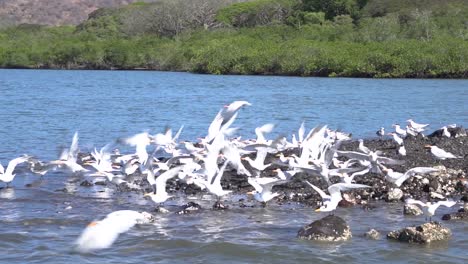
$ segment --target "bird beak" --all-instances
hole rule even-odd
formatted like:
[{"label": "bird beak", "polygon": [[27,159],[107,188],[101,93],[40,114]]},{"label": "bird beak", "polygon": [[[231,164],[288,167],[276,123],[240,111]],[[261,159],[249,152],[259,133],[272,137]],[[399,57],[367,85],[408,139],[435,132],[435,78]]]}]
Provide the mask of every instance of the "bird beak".
[{"label": "bird beak", "polygon": [[94,222],[91,222],[86,226],[89,227],[95,226],[99,223],[96,221],[92,221]]},{"label": "bird beak", "polygon": [[146,193],[145,192],[144,197],[148,197],[151,196],[151,193]]},{"label": "bird beak", "polygon": [[248,195],[253,195],[253,191],[251,191],[249,192],[245,193]]},{"label": "bird beak", "polygon": [[424,148],[431,148],[431,145],[425,145]]},{"label": "bird beak", "polygon": [[321,212],[320,208],[319,208],[314,211],[316,212]]}]

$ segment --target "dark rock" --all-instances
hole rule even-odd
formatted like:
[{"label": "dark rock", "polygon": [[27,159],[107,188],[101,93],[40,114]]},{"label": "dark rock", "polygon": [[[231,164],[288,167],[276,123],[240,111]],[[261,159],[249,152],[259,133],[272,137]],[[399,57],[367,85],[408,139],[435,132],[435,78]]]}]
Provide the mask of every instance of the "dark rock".
[{"label": "dark rock", "polygon": [[108,184],[104,181],[98,181],[94,183],[96,185],[105,186]]},{"label": "dark rock", "polygon": [[93,186],[93,183],[90,182],[86,180],[85,180],[79,184],[81,185],[79,186],[88,187]]},{"label": "dark rock", "polygon": [[181,210],[177,211],[176,214],[189,214],[200,211],[202,209],[200,205],[194,202],[190,202],[182,206]]},{"label": "dark rock", "polygon": [[319,220],[315,221],[308,225],[301,228],[298,232],[297,237],[303,239],[309,240],[326,241],[345,241],[350,239],[352,235],[349,227],[345,221],[341,218],[337,216],[329,215]]},{"label": "dark rock", "polygon": [[435,241],[439,241],[448,240],[451,236],[451,232],[449,228],[443,227],[440,223],[434,222],[430,222],[414,227],[408,227],[390,232],[387,236],[388,239],[393,239],[401,242],[414,243],[424,244],[429,243]]},{"label": "dark rock", "polygon": [[229,206],[223,204],[222,202],[218,201],[216,202],[215,203],[212,208],[214,210],[225,210],[229,209]]},{"label": "dark rock", "polygon": [[467,210],[463,208],[457,212],[448,214],[444,214],[442,217],[442,220],[468,220],[468,210]]},{"label": "dark rock", "polygon": [[418,215],[422,215],[423,213],[423,212],[417,205],[413,204],[406,204],[404,205],[404,209],[403,211],[404,215],[413,215],[417,216]]},{"label": "dark rock", "polygon": [[378,231],[374,229],[370,229],[369,231],[365,233],[365,237],[369,238],[370,239],[376,240],[380,239],[380,232],[378,232]]}]

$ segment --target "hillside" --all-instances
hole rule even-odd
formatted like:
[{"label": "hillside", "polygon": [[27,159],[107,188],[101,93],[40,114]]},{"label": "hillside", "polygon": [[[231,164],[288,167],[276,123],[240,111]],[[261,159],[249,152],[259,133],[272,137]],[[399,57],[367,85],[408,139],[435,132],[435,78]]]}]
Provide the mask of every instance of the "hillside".
[{"label": "hillside", "polygon": [[[0,0],[0,26],[19,24],[23,23],[49,25],[61,25],[78,24],[87,19],[89,13],[101,7],[112,7],[137,2],[137,0],[46,0]],[[143,1],[146,2],[155,2],[153,1]]]}]

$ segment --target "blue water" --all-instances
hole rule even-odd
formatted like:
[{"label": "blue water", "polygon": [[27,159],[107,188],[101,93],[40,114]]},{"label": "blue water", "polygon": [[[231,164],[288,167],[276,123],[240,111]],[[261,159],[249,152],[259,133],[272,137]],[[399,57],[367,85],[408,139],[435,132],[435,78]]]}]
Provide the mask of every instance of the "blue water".
[{"label": "blue water", "polygon": [[[184,124],[181,140],[193,140],[206,135],[208,125],[222,106],[235,100],[247,100],[253,105],[242,109],[234,125],[240,128],[237,133],[244,138],[254,137],[254,128],[269,122],[277,125],[270,138],[280,134],[290,136],[305,120],[307,129],[320,124],[352,133],[354,137],[372,137],[382,125],[389,131],[393,123],[404,123],[409,117],[420,123],[430,123],[433,130],[450,123],[468,126],[468,80],[437,80],[314,78],[247,76],[220,76],[165,72],[99,71],[0,70],[0,161],[4,166],[12,158],[27,153],[44,160],[56,159],[61,147],[68,146],[75,131],[80,133],[80,149],[87,150],[145,130],[153,133],[162,132],[167,125],[176,130]],[[359,208],[343,208],[336,213],[349,221],[354,237],[347,243],[325,244],[300,241],[294,237],[300,227],[323,216],[315,213],[310,208],[294,205],[247,209],[237,208],[227,212],[213,212],[209,210],[194,216],[160,215],[157,225],[140,227],[122,235],[112,248],[95,254],[83,255],[71,252],[71,246],[87,223],[117,209],[129,209],[150,210],[153,205],[138,194],[119,194],[106,187],[81,188],[65,174],[54,171],[40,186],[31,188],[24,185],[36,180],[34,175],[19,176],[13,183],[14,188],[0,190],[0,246],[4,253],[0,259],[9,263],[60,263],[73,261],[89,263],[131,263],[153,261],[165,263],[204,262],[210,263],[224,261],[231,263],[340,262],[441,262],[466,263],[467,229],[466,223],[456,222],[449,224],[455,235],[449,242],[425,247],[404,245],[383,240],[371,241],[360,236],[372,227],[384,233],[400,227],[423,222],[422,218],[403,218],[401,204],[383,204],[378,210],[365,213]],[[76,191],[70,194],[55,191],[65,186]],[[175,199],[169,206],[186,202]],[[449,211],[441,208],[440,214]]]}]

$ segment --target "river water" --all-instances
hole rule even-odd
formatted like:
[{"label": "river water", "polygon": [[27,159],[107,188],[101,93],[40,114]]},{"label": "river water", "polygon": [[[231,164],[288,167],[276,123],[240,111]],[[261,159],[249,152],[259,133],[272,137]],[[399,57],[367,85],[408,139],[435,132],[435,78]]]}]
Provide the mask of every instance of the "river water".
[{"label": "river water", "polygon": [[[235,100],[248,100],[252,105],[241,110],[234,126],[239,127],[238,134],[246,138],[253,137],[255,127],[272,122],[276,127],[270,138],[280,134],[289,136],[305,120],[307,129],[320,124],[352,133],[354,137],[373,137],[381,125],[389,131],[393,123],[404,123],[409,117],[420,123],[430,123],[433,130],[450,123],[468,126],[468,80],[383,80],[361,79],[199,75],[183,73],[122,71],[92,71],[0,70],[0,162],[5,166],[10,159],[26,153],[44,160],[56,159],[61,147],[68,146],[75,131],[80,133],[80,149],[89,150],[142,131],[163,132],[165,125],[177,129],[184,124],[181,140],[195,140],[206,135],[208,125],[222,106]],[[176,207],[193,198],[207,209],[192,215],[158,214],[156,224],[138,226],[121,235],[111,248],[92,253],[83,254],[73,251],[73,244],[87,223],[103,217],[114,210],[127,209],[151,211],[154,205],[141,197],[141,193],[121,193],[105,186],[79,187],[80,180],[59,171],[48,173],[41,182],[35,175],[23,171],[18,173],[11,188],[1,188],[0,193],[0,247],[3,252],[0,263],[135,263],[148,261],[162,263],[213,263],[222,261],[226,263],[325,263],[329,262],[376,263],[410,262],[415,263],[468,263],[468,225],[464,222],[444,222],[453,232],[451,241],[424,246],[401,244],[384,239],[373,241],[361,236],[372,227],[378,230],[384,235],[391,230],[424,222],[424,217],[403,217],[401,204],[375,203],[376,209],[367,212],[359,207],[338,209],[336,215],[344,218],[350,225],[353,235],[350,241],[342,243],[319,243],[296,240],[297,231],[304,225],[325,216],[299,204],[273,205],[267,207],[241,208],[235,202],[239,197],[232,198],[231,209],[223,212],[209,210],[212,202],[195,197],[179,197],[166,203],[168,209],[174,211]],[[453,209],[440,208],[437,212],[436,219]],[[67,193],[59,191],[65,187],[74,191]]]}]

